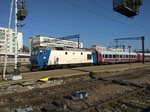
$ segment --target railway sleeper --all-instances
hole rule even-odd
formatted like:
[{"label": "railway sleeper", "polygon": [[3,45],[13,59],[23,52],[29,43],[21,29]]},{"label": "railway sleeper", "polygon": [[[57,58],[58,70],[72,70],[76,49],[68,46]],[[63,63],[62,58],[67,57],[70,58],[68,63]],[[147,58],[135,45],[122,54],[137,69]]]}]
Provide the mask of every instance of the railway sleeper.
[{"label": "railway sleeper", "polygon": [[112,105],[113,110],[112,108],[113,111],[122,112],[136,112],[138,111],[134,109],[127,106],[123,104],[119,104],[121,103],[114,105]]},{"label": "railway sleeper", "polygon": [[121,80],[112,80],[112,82],[118,84],[122,85],[135,87],[138,88],[143,88],[143,86],[130,82],[125,81]]},{"label": "railway sleeper", "polygon": [[127,101],[129,102],[121,101],[121,104],[124,105],[125,105],[130,108],[137,109],[137,111],[141,111],[145,109],[143,106],[136,104],[138,103]]}]

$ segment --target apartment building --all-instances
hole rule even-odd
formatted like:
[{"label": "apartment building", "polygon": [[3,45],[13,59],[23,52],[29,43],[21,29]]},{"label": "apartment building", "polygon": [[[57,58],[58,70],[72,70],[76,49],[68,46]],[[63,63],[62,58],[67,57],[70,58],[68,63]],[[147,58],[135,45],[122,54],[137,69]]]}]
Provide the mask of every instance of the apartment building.
[{"label": "apartment building", "polygon": [[[45,46],[54,47],[65,47],[78,48],[78,42],[67,40],[63,40],[52,37],[45,36],[39,35],[34,36],[30,37],[30,50],[35,47],[41,47],[39,46],[44,47],[44,46],[47,47]],[[83,44],[81,41],[79,44],[79,48],[83,48]]]},{"label": "apartment building", "polygon": [[[10,53],[14,53],[15,51],[15,31],[12,29],[10,29],[10,35],[7,40],[7,52]],[[5,51],[5,38],[7,37],[8,33],[8,28],[6,28],[0,27],[0,53],[4,53]],[[21,51],[23,47],[23,34],[20,32],[18,32],[17,40],[18,44],[18,51]]]}]

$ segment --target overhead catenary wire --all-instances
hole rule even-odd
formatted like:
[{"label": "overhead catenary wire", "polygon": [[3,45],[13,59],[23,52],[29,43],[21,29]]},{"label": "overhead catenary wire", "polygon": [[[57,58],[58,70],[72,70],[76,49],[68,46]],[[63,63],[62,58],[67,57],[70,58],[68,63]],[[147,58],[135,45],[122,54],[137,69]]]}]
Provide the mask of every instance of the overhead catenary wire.
[{"label": "overhead catenary wire", "polygon": [[[83,7],[84,8],[86,9],[82,9],[83,10],[87,11],[85,10],[87,9],[91,11],[91,12],[88,13],[95,14],[97,16],[101,17],[114,22],[117,23],[119,23],[125,25],[125,27],[127,27],[131,29],[131,28],[133,29],[134,27],[134,30],[138,30],[138,31],[140,30],[141,32],[141,28],[136,28],[138,27],[133,26],[130,24],[125,23],[124,21],[120,21],[116,19],[115,19],[112,17],[106,16],[108,15],[100,14],[100,13],[93,10],[91,9],[93,8],[90,9]],[[60,27],[62,27],[62,30],[61,31],[65,29],[63,26],[59,26],[59,25],[52,24],[49,22],[47,22],[43,20],[39,20],[36,18],[32,18],[28,17],[28,19],[29,21],[38,23],[43,25],[43,26],[47,26],[46,25],[50,27],[55,27],[61,29]],[[69,34],[63,33],[51,31],[47,29],[49,29],[51,28],[46,29],[48,28],[45,29],[44,27],[43,28],[39,27],[37,27],[41,25],[37,25],[33,27],[34,26],[30,24],[29,26],[32,30],[36,29],[34,30],[39,31],[41,30],[47,32],[51,32],[49,33],[53,32],[57,34],[67,35],[71,35]],[[106,9],[108,8],[106,8],[98,3],[97,4],[94,0],[93,2],[94,2],[98,5],[96,6],[100,5],[101,8],[102,6],[102,8],[110,12],[110,13],[114,12],[108,9],[108,10]],[[63,0],[66,1],[70,2],[77,5],[78,5],[77,3],[73,3],[73,1]],[[68,28],[69,29],[65,28],[69,31],[67,32],[70,32],[70,29]],[[79,5],[81,7],[83,6]],[[91,1],[93,0],[89,0]],[[27,28],[26,26],[25,28]]]},{"label": "overhead catenary wire", "polygon": [[[103,9],[106,11],[110,13],[113,13],[113,11],[92,0],[88,0],[88,2],[92,3],[94,5]],[[137,26],[140,26],[140,28],[138,28],[138,31],[140,29],[140,30],[142,29],[143,30],[144,27],[144,31],[145,33],[150,34],[149,30],[147,30],[147,28],[144,25],[140,24],[135,21],[134,21],[137,24]],[[119,18],[121,15],[114,14],[117,15]],[[131,26],[131,25],[128,25]],[[142,27],[142,28],[141,28]],[[146,29],[146,30],[145,30]]]},{"label": "overhead catenary wire", "polygon": [[[118,20],[104,15],[94,11],[87,8],[82,7],[78,5],[67,0],[65,0],[63,1],[73,6],[89,12],[90,13],[91,13],[104,18],[111,21],[125,25],[125,26],[130,28],[134,28],[134,30],[141,31],[141,28],[138,28],[130,24],[128,24],[124,22]],[[55,27],[60,28],[60,26],[46,22],[42,20],[38,20],[33,18],[28,18],[30,21],[40,23],[38,24],[49,25]],[[108,12],[112,13],[114,11],[112,11],[107,8],[106,8],[98,3],[94,1],[89,0],[88,2],[92,3],[92,4],[101,8],[102,8]],[[69,28],[65,28],[66,29],[70,31],[71,30],[73,30]],[[150,34],[150,33],[144,30],[146,33]],[[138,25],[142,27],[144,26],[142,25]],[[63,28],[64,30],[64,26]]]},{"label": "overhead catenary wire", "polygon": [[[83,10],[90,13],[95,15],[106,19],[114,22],[117,23],[124,25],[126,26],[124,27],[133,28],[134,30],[141,31],[141,28],[138,28],[130,24],[128,24],[119,20],[115,19],[111,17],[109,17],[105,15],[99,13],[95,11],[89,9],[81,6],[72,2],[68,1],[69,0],[64,0],[64,2],[75,7]],[[110,10],[103,7],[101,7],[109,12],[112,12]],[[92,4],[97,4],[95,2]],[[97,6],[100,6],[98,3]],[[149,32],[146,33],[149,33],[150,34]],[[146,32],[146,31],[145,30],[145,32]]]}]

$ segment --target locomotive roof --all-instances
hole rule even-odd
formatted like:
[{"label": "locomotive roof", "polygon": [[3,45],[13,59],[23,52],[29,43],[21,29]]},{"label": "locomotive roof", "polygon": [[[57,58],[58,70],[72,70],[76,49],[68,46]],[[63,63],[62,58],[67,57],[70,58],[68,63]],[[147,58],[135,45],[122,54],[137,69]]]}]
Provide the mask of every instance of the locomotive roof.
[{"label": "locomotive roof", "polygon": [[33,48],[33,50],[59,50],[72,51],[91,51],[91,49],[87,48],[75,48],[61,47],[35,47],[37,48]]}]

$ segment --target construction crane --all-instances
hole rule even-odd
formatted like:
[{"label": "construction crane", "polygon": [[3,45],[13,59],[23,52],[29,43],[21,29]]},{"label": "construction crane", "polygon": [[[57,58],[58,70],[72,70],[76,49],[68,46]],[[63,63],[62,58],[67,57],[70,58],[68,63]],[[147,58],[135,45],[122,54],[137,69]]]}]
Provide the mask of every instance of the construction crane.
[{"label": "construction crane", "polygon": [[116,45],[118,45],[118,41],[121,40],[142,40],[142,59],[143,65],[145,63],[144,50],[144,40],[145,40],[144,36],[140,36],[142,37],[134,37],[124,38],[120,38],[114,39],[116,43]]},{"label": "construction crane", "polygon": [[76,35],[67,36],[59,38],[56,39],[67,40],[77,38],[78,40],[77,39],[78,43],[78,49],[79,47],[79,41],[80,35],[78,34]]}]

